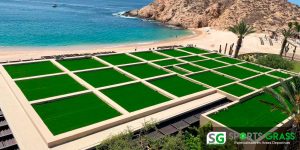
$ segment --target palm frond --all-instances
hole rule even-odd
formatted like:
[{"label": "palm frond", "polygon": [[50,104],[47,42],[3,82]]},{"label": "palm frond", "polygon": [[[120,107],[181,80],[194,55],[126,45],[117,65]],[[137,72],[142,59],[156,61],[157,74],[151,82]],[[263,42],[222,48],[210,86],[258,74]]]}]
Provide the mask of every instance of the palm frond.
[{"label": "palm frond", "polygon": [[284,90],[280,92],[282,92],[285,97],[286,95],[286,99],[290,101],[290,103],[294,106],[296,105],[296,101],[294,95],[295,97],[295,89],[292,82],[284,81],[281,80],[280,83],[281,81],[281,86],[283,89]]},{"label": "palm frond", "polygon": [[279,105],[277,105],[273,103],[263,100],[260,100],[260,102],[261,102],[270,106],[271,106],[272,110],[271,109],[272,112],[276,110],[278,110],[285,114],[289,115],[289,112],[283,107]]},{"label": "palm frond", "polygon": [[278,93],[273,89],[269,88],[264,88],[264,92],[269,94],[273,97],[281,104],[283,110],[284,108],[285,112],[288,112],[289,116],[290,114],[291,116],[292,112],[286,102],[284,98]]}]

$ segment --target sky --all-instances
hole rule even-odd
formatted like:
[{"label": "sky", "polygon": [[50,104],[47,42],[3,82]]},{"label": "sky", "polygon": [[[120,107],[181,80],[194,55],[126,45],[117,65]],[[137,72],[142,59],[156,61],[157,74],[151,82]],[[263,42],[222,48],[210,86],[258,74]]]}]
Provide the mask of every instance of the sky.
[{"label": "sky", "polygon": [[300,0],[288,0],[291,2],[299,5],[300,7]]}]

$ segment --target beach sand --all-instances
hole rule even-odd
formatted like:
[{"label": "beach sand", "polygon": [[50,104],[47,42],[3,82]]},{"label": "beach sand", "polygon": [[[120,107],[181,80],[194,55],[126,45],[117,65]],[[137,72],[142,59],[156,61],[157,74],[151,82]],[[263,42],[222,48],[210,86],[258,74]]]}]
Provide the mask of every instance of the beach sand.
[{"label": "beach sand", "polygon": [[[113,45],[90,45],[70,46],[48,47],[0,47],[0,61],[12,61],[22,59],[40,58],[41,56],[56,55],[65,54],[84,53],[88,53],[109,51],[122,52],[133,51],[137,48],[137,51],[145,50],[149,50],[149,48],[154,48],[162,46],[179,45],[185,46],[188,44],[193,44],[198,47],[210,50],[219,50],[219,46],[222,45],[223,50],[228,42],[227,53],[230,45],[237,42],[237,36],[229,31],[225,31],[213,29],[207,27],[207,28],[194,29],[190,29],[195,34],[156,42],[142,43],[129,44]],[[248,36],[244,39],[240,54],[245,53],[258,52],[271,53],[278,54],[281,46],[281,39],[277,42],[273,41],[274,46],[270,46],[269,41],[263,38],[265,44],[262,46],[259,37],[265,37],[265,34],[261,33],[255,33]],[[300,55],[300,51],[296,53]]]}]

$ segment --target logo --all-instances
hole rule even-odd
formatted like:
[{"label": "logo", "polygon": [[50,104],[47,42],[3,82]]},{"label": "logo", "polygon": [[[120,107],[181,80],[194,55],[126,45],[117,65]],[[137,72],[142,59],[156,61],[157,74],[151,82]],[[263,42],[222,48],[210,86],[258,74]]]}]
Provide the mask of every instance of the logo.
[{"label": "logo", "polygon": [[207,139],[207,144],[225,144],[226,140],[226,132],[209,132],[207,135],[206,141]]}]

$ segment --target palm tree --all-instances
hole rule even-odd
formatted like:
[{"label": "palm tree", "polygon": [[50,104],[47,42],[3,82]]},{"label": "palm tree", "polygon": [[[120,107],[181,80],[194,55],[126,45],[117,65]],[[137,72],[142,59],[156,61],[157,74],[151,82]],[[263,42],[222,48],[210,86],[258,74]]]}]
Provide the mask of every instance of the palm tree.
[{"label": "palm tree", "polygon": [[299,76],[295,76],[289,81],[281,81],[281,88],[279,92],[278,93],[275,89],[269,88],[264,88],[264,92],[269,94],[276,99],[279,103],[273,103],[268,101],[262,100],[260,101],[272,107],[271,111],[278,110],[285,114],[286,114],[293,117],[293,127],[299,127],[300,123],[300,112],[299,108],[300,102],[300,78]]},{"label": "palm tree", "polygon": [[243,21],[241,21],[241,22],[231,27],[229,27],[229,31],[230,31],[237,35],[238,37],[238,39],[236,49],[234,55],[235,59],[238,56],[240,49],[242,46],[242,42],[245,37],[250,34],[255,32],[254,28],[253,27],[248,25]]},{"label": "palm tree", "polygon": [[298,33],[297,38],[300,38],[300,24],[297,22],[295,22],[294,25],[295,27],[294,28],[297,33]]},{"label": "palm tree", "polygon": [[282,44],[281,50],[279,55],[282,56],[285,48],[287,44],[288,40],[289,37],[290,39],[291,35],[292,37],[294,33],[293,28],[293,24],[291,23],[288,24],[288,29],[283,29],[281,32],[284,38]]}]

